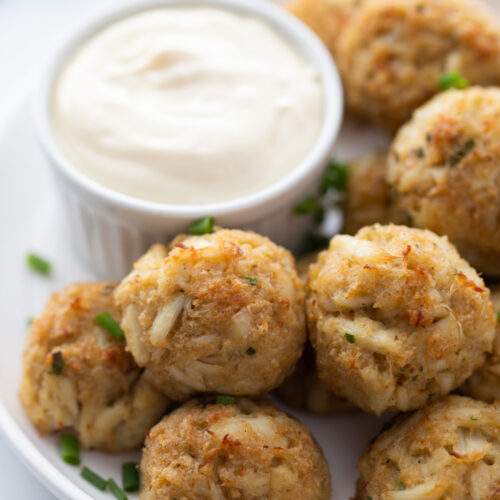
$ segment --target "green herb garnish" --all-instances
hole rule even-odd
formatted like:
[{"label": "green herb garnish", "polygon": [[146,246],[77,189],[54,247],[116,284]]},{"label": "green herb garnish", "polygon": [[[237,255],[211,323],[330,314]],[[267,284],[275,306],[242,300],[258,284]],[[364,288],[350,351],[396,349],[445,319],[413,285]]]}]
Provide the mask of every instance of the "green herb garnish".
[{"label": "green herb garnish", "polygon": [[468,88],[470,84],[468,80],[464,78],[461,74],[456,71],[451,71],[441,75],[439,79],[439,86],[442,91],[448,90],[453,88],[456,89],[463,89]]},{"label": "green herb garnish", "polygon": [[406,489],[406,485],[401,479],[398,484],[399,491],[400,490],[404,490]]},{"label": "green herb garnish", "polygon": [[354,335],[349,333],[345,333],[345,337],[348,342],[354,344],[356,340]]},{"label": "green herb garnish", "polygon": [[478,416],[472,416],[469,418],[473,421],[475,421],[479,420],[479,417]]},{"label": "green herb garnish", "polygon": [[127,500],[127,496],[124,492],[117,484],[112,478],[110,478],[107,483],[108,490],[114,495],[117,500]]},{"label": "green herb garnish", "polygon": [[497,322],[500,322],[500,312],[497,312]]},{"label": "green herb garnish", "polygon": [[256,354],[256,349],[254,347],[250,347],[246,350],[246,354],[252,356]]},{"label": "green herb garnish", "polygon": [[459,148],[449,157],[448,162],[451,166],[455,166],[463,160],[470,152],[474,148],[475,144],[475,140],[471,138],[464,145]]},{"label": "green herb garnish", "polygon": [[306,198],[301,202],[294,207],[294,213],[298,215],[312,215],[317,222],[322,222],[324,215],[324,209],[322,205],[321,200],[317,197],[313,197],[311,196]]},{"label": "green herb garnish", "polygon": [[81,477],[83,478],[93,485],[93,486],[102,491],[105,491],[107,486],[107,481],[89,468],[85,466],[82,469],[80,473]]},{"label": "green herb garnish", "polygon": [[26,256],[26,263],[29,268],[37,273],[48,276],[51,272],[51,264],[47,260],[36,254],[31,253]]},{"label": "green herb garnish", "polygon": [[258,282],[257,278],[249,276],[248,276],[244,278],[246,279],[246,280],[250,285],[255,286],[259,283]]},{"label": "green herb garnish", "polygon": [[213,232],[214,224],[214,217],[206,217],[194,221],[189,225],[187,229],[187,233],[191,235],[201,235],[211,233]]},{"label": "green herb garnish", "polygon": [[62,460],[65,462],[72,465],[80,465],[80,447],[78,439],[74,435],[70,434],[63,434],[60,438],[60,452]]},{"label": "green herb garnish", "polygon": [[218,395],[215,400],[216,404],[220,404],[228,406],[229,405],[231,405],[235,403],[235,398],[231,396],[222,395]]},{"label": "green herb garnish", "polygon": [[345,191],[347,186],[349,165],[339,162],[332,160],[327,168],[321,184],[321,193],[324,194],[331,189],[335,189],[338,191]]},{"label": "green herb garnish", "polygon": [[51,358],[52,358],[51,373],[55,375],[59,375],[62,374],[65,364],[62,352],[58,351],[54,352],[53,351]]},{"label": "green herb garnish", "polygon": [[139,491],[140,485],[140,479],[138,467],[138,464],[133,462],[130,462],[122,464],[122,483],[123,489],[127,492],[135,492]]},{"label": "green herb garnish", "polygon": [[113,318],[109,312],[102,312],[95,317],[96,324],[104,329],[116,340],[120,342],[125,342],[125,336],[123,331],[117,322]]}]

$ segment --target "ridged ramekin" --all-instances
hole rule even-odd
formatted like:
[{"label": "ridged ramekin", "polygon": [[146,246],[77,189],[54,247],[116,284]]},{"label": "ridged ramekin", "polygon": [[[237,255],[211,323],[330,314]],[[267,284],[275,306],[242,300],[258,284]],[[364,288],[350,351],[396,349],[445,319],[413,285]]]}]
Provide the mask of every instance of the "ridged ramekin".
[{"label": "ridged ramekin", "polygon": [[[100,278],[119,279],[128,272],[133,261],[154,242],[165,242],[184,230],[191,221],[208,215],[216,218],[217,224],[228,227],[247,228],[268,236],[276,242],[293,250],[297,249],[309,228],[310,220],[293,215],[293,207],[306,195],[315,190],[329,157],[340,126],[343,110],[343,94],[339,75],[330,55],[318,38],[306,27],[283,9],[265,0],[138,0],[130,2],[122,2],[84,25],[59,48],[45,70],[35,101],[37,129],[42,148],[54,173],[64,201],[64,210],[69,218],[68,235],[78,253]],[[233,201],[204,205],[170,205],[144,201],[111,190],[97,183],[78,171],[62,154],[54,137],[51,122],[51,100],[53,87],[62,67],[69,57],[83,42],[105,26],[119,19],[143,10],[180,4],[209,5],[257,16],[276,28],[318,70],[323,84],[324,100],[324,120],[319,137],[307,157],[286,176],[263,190]]]}]

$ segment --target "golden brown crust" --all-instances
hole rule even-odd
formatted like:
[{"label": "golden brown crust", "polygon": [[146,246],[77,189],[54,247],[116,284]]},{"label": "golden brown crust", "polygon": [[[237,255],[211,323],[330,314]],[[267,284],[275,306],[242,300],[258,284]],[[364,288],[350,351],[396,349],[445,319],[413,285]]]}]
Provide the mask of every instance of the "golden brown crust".
[{"label": "golden brown crust", "polygon": [[340,235],[333,238],[327,251],[321,253],[317,263],[311,266],[308,283],[307,313],[311,341],[316,351],[319,377],[335,392],[367,411],[379,414],[385,411],[414,409],[422,406],[431,398],[448,393],[462,383],[484,360],[491,348],[494,334],[495,318],[488,290],[479,276],[459,255],[448,241],[428,231],[392,225],[386,226],[374,225],[361,230],[355,237]]},{"label": "golden brown crust", "polygon": [[138,364],[147,368],[148,376],[163,392],[172,398],[182,400],[195,393],[214,392],[237,395],[260,395],[276,387],[292,369],[300,355],[305,341],[304,294],[303,285],[297,275],[293,258],[289,252],[265,238],[254,233],[235,230],[219,230],[212,234],[196,237],[183,237],[176,240],[170,249],[158,247],[141,259],[133,271],[118,287],[115,295],[124,312],[122,326],[127,337],[128,345]]},{"label": "golden brown crust", "polygon": [[456,396],[449,396],[422,409],[410,416],[404,417],[376,439],[360,459],[358,467],[360,474],[357,490],[356,500],[403,500],[412,499],[467,500],[471,499],[492,500],[497,499],[500,492],[500,407]]},{"label": "golden brown crust", "polygon": [[388,170],[388,180],[394,187],[398,205],[410,214],[415,225],[448,236],[463,256],[479,271],[489,275],[498,275],[500,271],[500,219],[498,209],[500,205],[500,89],[476,87],[461,91],[449,91],[438,96],[417,111],[412,121],[400,130],[391,148]]},{"label": "golden brown crust", "polygon": [[245,399],[237,399],[234,404],[204,404],[195,400],[188,403],[172,413],[152,429],[147,439],[141,466],[143,485],[140,500],[158,500],[168,498],[182,498],[188,500],[204,500],[237,498],[243,500],[256,500],[260,499],[287,500],[291,498],[300,498],[306,500],[328,500],[330,496],[330,485],[329,470],[321,451],[306,428],[302,424],[286,415],[267,402],[256,402]]},{"label": "golden brown crust", "polygon": [[344,232],[348,234],[354,234],[363,227],[377,223],[384,224],[392,223],[397,224],[404,224],[409,222],[405,212],[395,206],[391,194],[391,188],[386,179],[387,169],[387,152],[380,152],[366,155],[349,163],[348,178],[344,216]]},{"label": "golden brown crust", "polygon": [[[108,312],[119,322],[120,315],[113,303],[114,285],[107,283],[82,283],[72,285],[52,295],[42,314],[33,322],[23,358],[23,375],[20,393],[21,400],[29,417],[38,430],[43,434],[71,428],[78,433],[83,446],[111,451],[118,451],[137,447],[141,445],[148,429],[163,415],[168,403],[165,397],[143,380],[140,370],[126,351],[124,345],[111,338],[109,334],[95,323],[96,316],[102,312]],[[60,356],[63,364],[61,374],[53,373],[53,355]]]},{"label": "golden brown crust", "polygon": [[439,77],[446,72],[457,71],[475,85],[497,85],[500,81],[500,31],[492,15],[485,11],[484,6],[474,0],[368,0],[357,10],[344,31],[340,40],[338,53],[349,106],[354,112],[394,130],[409,119],[413,111],[439,91]]}]

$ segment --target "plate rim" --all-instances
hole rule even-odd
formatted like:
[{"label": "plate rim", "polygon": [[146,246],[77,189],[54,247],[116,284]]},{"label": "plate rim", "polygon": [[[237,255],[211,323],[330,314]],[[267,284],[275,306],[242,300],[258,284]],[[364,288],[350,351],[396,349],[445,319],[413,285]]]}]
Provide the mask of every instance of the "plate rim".
[{"label": "plate rim", "polygon": [[[93,498],[85,492],[74,482],[61,471],[39,451],[36,445],[18,424],[5,405],[4,400],[0,396],[0,436],[3,437],[8,446],[42,485],[58,498],[62,500],[93,500]],[[32,92],[33,86],[25,80],[24,84],[3,96],[4,112],[2,121],[0,125],[0,137],[6,132],[13,113],[27,100],[28,109],[32,109]]]},{"label": "plate rim", "polygon": [[47,489],[61,499],[82,500],[93,500],[91,496],[87,494],[72,481],[54,466],[37,448],[34,443],[17,424],[1,400],[0,401],[0,433],[5,439],[9,446],[21,460]]}]

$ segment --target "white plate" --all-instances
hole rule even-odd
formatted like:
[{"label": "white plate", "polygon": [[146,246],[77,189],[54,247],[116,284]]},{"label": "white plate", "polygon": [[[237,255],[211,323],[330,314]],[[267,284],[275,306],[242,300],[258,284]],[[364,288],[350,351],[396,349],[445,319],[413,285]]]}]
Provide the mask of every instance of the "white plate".
[{"label": "white plate", "polygon": [[[37,145],[27,96],[23,95],[11,102],[10,110],[2,109],[0,128],[0,316],[2,320],[0,334],[0,428],[13,447],[41,481],[59,498],[75,500],[110,499],[110,495],[101,493],[79,477],[79,469],[65,464],[60,460],[56,441],[52,438],[41,438],[29,423],[18,401],[21,354],[25,339],[27,319],[40,311],[51,292],[73,281],[96,279],[74,256],[70,242],[65,239],[64,221],[50,176]],[[354,492],[356,477],[356,461],[371,439],[377,434],[382,424],[382,420],[363,414],[318,417],[290,411],[307,425],[323,448],[332,473],[334,497],[339,500],[347,500]],[[348,159],[368,151],[382,148],[387,142],[387,138],[370,130],[345,124],[335,151],[337,158]],[[121,464],[127,460],[139,460],[140,453],[110,455],[94,452],[82,452],[82,462],[105,477],[112,476],[118,483]],[[32,275],[25,266],[24,257],[29,250],[48,256],[55,268],[54,276],[48,279]],[[500,0],[490,0],[490,4],[500,10]]]}]

